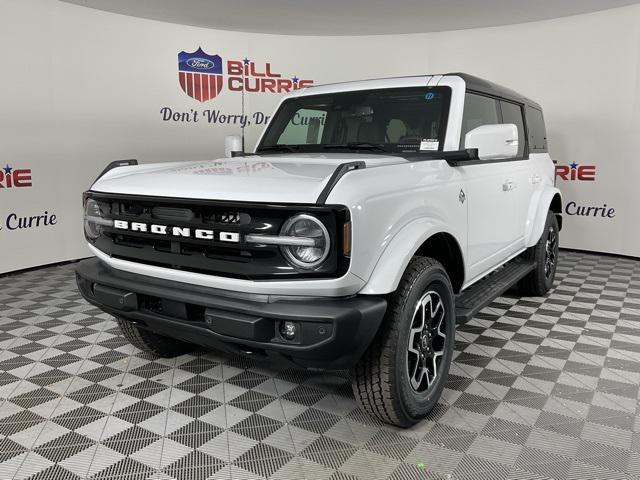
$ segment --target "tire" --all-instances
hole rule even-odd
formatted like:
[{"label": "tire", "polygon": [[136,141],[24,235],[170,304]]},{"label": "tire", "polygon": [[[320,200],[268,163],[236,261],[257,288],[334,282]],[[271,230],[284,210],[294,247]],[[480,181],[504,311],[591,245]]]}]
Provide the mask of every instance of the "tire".
[{"label": "tire", "polygon": [[173,357],[178,356],[193,350],[195,346],[191,344],[160,335],[138,327],[126,318],[118,317],[116,319],[119,326],[126,339],[134,346],[143,351],[158,357]]},{"label": "tire", "polygon": [[[400,427],[409,427],[425,417],[437,403],[443,389],[452,359],[455,333],[455,311],[454,296],[449,278],[443,266],[436,260],[424,257],[414,257],[409,264],[396,291],[391,295],[387,312],[376,338],[351,372],[353,393],[360,407],[371,415],[387,423]],[[435,376],[432,380],[431,370],[425,378],[423,365],[419,360],[421,352],[430,362],[429,367],[436,365]],[[426,317],[432,317],[432,329],[421,329],[420,307],[429,312]],[[426,331],[432,336],[429,341]]]},{"label": "tire", "polygon": [[542,296],[546,294],[553,285],[557,266],[559,243],[559,231],[558,222],[555,214],[552,211],[548,212],[544,230],[537,244],[526,251],[523,257],[535,261],[535,268],[517,284],[521,293],[525,295],[536,296]]}]

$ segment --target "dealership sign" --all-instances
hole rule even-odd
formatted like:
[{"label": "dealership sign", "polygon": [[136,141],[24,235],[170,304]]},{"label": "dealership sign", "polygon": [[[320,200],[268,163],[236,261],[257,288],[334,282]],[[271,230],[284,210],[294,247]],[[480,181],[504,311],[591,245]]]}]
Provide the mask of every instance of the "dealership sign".
[{"label": "dealership sign", "polygon": [[288,78],[273,70],[271,63],[259,64],[245,57],[243,60],[227,60],[225,63],[219,54],[209,55],[199,47],[196,51],[189,53],[182,50],[178,55],[178,78],[181,89],[190,97],[202,102],[215,98],[226,87],[228,91],[237,92],[275,93],[281,94],[312,85],[314,80],[299,78],[295,76]]},{"label": "dealership sign", "polygon": [[615,208],[609,207],[606,203],[600,206],[594,205],[583,205],[573,201],[568,201],[565,206],[565,214],[572,216],[591,217],[610,218],[608,219],[616,217],[616,212]]},{"label": "dealership sign", "polygon": [[569,181],[595,181],[596,171],[596,165],[581,165],[576,163],[575,161],[570,164],[560,164],[554,160],[555,166],[555,170],[556,176],[562,180]]},{"label": "dealership sign", "polygon": [[0,189],[23,188],[32,186],[32,176],[31,169],[16,169],[8,164],[4,167],[0,168]]},{"label": "dealership sign", "polygon": [[33,215],[25,215],[13,212],[8,214],[0,226],[0,230],[4,228],[10,231],[35,229],[43,227],[55,226],[58,222],[57,215],[48,211]]}]

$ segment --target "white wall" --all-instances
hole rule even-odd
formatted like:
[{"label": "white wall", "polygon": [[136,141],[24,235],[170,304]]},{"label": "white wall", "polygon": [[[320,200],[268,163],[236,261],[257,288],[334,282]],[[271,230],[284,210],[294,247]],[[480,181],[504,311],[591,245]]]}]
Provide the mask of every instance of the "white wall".
[{"label": "white wall", "polygon": [[[0,189],[0,272],[86,256],[81,230],[81,193],[111,159],[136,158],[141,162],[214,158],[223,154],[223,135],[239,132],[238,127],[161,121],[160,108],[167,106],[177,111],[213,109],[232,114],[240,113],[240,94],[224,90],[217,98],[202,104],[182,93],[177,81],[177,55],[180,50],[192,51],[201,46],[208,54],[220,54],[224,60],[248,57],[261,66],[270,61],[273,71],[322,83],[342,80],[460,70],[483,76],[513,88],[541,102],[545,108],[552,156],[561,163],[596,164],[596,182],[558,181],[568,200],[595,207],[606,203],[616,210],[614,219],[565,216],[564,246],[640,256],[636,208],[640,194],[633,184],[638,172],[640,91],[640,6],[538,23],[488,29],[403,36],[346,37],[294,37],[207,30],[116,15],[51,0],[0,0],[0,41],[3,64],[0,85],[0,164],[32,169],[33,187]],[[8,215],[33,216],[46,212],[57,215],[57,224],[10,231],[5,224]],[[276,94],[246,94],[247,112],[271,112],[278,98]],[[247,127],[248,145],[252,145],[262,127]]]},{"label": "white wall", "polygon": [[[544,109],[552,158],[562,164],[596,165],[595,181],[565,181],[558,177],[557,183],[564,195],[565,205],[575,201],[578,205],[615,208],[615,218],[597,218],[564,214],[565,228],[561,236],[563,246],[581,249],[640,256],[640,232],[639,221],[640,191],[637,186],[640,163],[640,5],[590,14],[542,22],[496,28],[442,33],[434,36],[429,52],[430,68],[437,71],[466,70],[486,77],[513,88],[541,103]],[[576,210],[570,205],[570,213]]]}]

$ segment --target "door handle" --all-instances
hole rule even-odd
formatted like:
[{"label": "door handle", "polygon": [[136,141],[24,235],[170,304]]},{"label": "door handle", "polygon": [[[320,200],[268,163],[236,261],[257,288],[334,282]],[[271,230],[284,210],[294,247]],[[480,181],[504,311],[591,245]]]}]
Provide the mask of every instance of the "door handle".
[{"label": "door handle", "polygon": [[532,177],[531,178],[531,183],[534,184],[540,183],[541,179],[541,176],[537,174],[536,174]]},{"label": "door handle", "polygon": [[503,187],[503,191],[509,191],[513,190],[516,186],[515,182],[514,182],[511,180],[506,180],[502,187]]}]

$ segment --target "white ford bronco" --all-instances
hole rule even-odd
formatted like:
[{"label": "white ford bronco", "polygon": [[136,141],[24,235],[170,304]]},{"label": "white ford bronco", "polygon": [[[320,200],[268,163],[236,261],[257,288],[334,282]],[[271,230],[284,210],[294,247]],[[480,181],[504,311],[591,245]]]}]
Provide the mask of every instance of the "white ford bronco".
[{"label": "white ford bronco", "polygon": [[94,257],[77,264],[77,283],[86,300],[115,316],[126,338],[141,349],[159,356],[179,355],[197,344],[243,354],[278,356],[303,367],[322,369],[351,369],[353,392],[362,409],[388,423],[408,427],[424,417],[439,400],[452,359],[456,324],[467,320],[514,284],[526,295],[543,295],[552,285],[556,269],[562,208],[560,192],[554,186],[554,166],[548,152],[542,110],[538,104],[510,90],[472,76],[459,73],[363,81],[312,87],[295,91],[283,99],[252,153],[237,152],[220,160],[138,165],[136,161],[112,162],[84,196],[84,231]]}]

